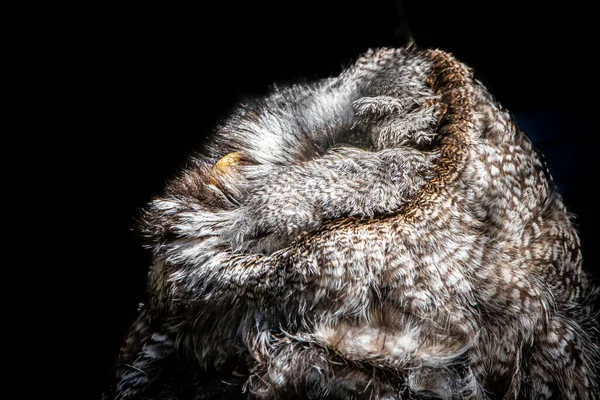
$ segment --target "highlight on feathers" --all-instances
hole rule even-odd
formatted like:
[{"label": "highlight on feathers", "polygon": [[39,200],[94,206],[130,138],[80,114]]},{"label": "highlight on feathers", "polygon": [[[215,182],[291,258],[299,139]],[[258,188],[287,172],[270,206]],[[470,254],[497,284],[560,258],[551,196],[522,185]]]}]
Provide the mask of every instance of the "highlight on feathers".
[{"label": "highlight on feathers", "polygon": [[583,270],[578,234],[539,154],[512,117],[474,77],[471,70],[446,52],[412,47],[370,50],[336,77],[308,84],[274,88],[270,95],[242,105],[217,130],[211,143],[145,207],[141,228],[153,257],[148,283],[148,298],[123,346],[106,399],[498,399],[598,399],[598,340],[592,304],[598,293]]}]

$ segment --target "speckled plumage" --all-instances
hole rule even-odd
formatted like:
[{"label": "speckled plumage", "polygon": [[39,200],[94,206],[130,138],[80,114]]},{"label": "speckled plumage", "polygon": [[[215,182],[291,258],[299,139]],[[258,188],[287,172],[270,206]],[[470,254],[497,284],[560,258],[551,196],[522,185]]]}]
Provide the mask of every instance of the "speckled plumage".
[{"label": "speckled plumage", "polygon": [[292,398],[467,399],[598,399],[598,350],[591,300],[597,293],[583,271],[578,235],[543,162],[526,135],[465,66],[444,51],[403,48],[368,51],[339,76],[312,84],[275,88],[269,96],[241,106],[219,130],[205,152],[190,160],[188,167],[146,207],[142,227],[155,260],[149,274],[149,302],[143,306],[119,357],[109,398],[126,399]]}]

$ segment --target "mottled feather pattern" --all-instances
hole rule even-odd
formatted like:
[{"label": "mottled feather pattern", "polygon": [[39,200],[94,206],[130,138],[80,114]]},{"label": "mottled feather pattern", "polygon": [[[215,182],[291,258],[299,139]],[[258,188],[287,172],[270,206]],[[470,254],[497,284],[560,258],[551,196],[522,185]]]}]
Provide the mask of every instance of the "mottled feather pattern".
[{"label": "mottled feather pattern", "polygon": [[583,270],[578,234],[540,155],[509,113],[473,75],[471,70],[447,52],[410,48],[369,50],[338,76],[313,83],[274,88],[269,96],[241,105],[217,130],[210,144],[145,208],[141,227],[153,256],[148,283],[148,299],[122,350],[108,399],[422,399],[598,399],[599,350],[592,304],[597,292]]}]

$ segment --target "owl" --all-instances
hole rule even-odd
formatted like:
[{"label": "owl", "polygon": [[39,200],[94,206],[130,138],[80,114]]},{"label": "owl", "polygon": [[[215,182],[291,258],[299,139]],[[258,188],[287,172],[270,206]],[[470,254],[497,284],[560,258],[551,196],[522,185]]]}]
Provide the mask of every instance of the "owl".
[{"label": "owl", "polygon": [[139,226],[153,259],[148,276],[148,302],[142,305],[119,354],[105,399],[579,399],[599,399],[598,366],[600,357],[593,305],[598,292],[584,271],[577,232],[539,152],[511,116],[463,63],[444,50],[403,47],[368,50],[337,76],[310,83],[273,87],[269,95],[241,104],[216,131],[208,145],[188,160],[186,165],[144,209]]}]

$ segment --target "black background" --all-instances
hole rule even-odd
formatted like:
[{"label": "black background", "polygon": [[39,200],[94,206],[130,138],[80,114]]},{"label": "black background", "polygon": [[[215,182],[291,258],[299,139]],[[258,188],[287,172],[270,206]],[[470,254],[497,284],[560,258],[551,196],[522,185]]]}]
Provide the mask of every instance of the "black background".
[{"label": "black background", "polygon": [[82,54],[73,70],[74,99],[83,121],[77,128],[84,138],[79,145],[82,167],[73,171],[84,194],[78,203],[85,212],[73,233],[81,237],[82,269],[94,272],[83,282],[91,325],[86,335],[96,338],[91,351],[85,350],[85,381],[96,395],[101,391],[121,341],[135,313],[137,303],[144,300],[145,276],[150,260],[134,231],[139,209],[180,169],[187,156],[200,149],[216,124],[229,113],[235,103],[249,96],[265,94],[270,84],[325,77],[337,73],[368,48],[404,45],[408,27],[419,47],[437,47],[450,52],[470,66],[504,106],[513,112],[548,158],[550,167],[580,230],[586,269],[598,270],[593,240],[592,171],[595,108],[595,73],[591,10],[573,2],[529,4],[528,9],[516,1],[470,6],[467,2],[371,1],[362,3],[311,1],[265,4],[223,2],[186,5],[145,3],[114,6],[105,5],[85,11],[71,33],[73,55]]}]

